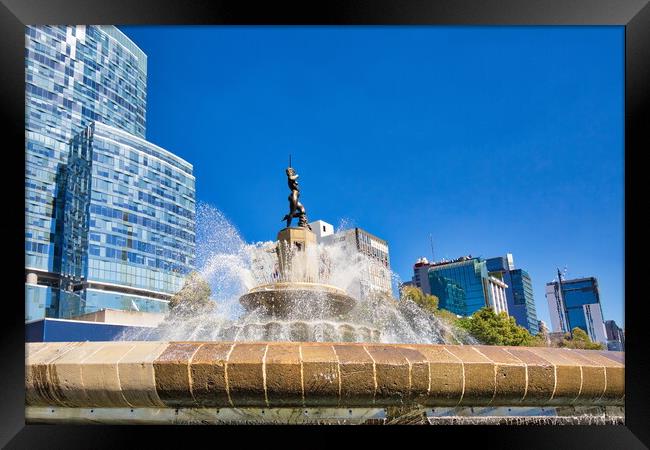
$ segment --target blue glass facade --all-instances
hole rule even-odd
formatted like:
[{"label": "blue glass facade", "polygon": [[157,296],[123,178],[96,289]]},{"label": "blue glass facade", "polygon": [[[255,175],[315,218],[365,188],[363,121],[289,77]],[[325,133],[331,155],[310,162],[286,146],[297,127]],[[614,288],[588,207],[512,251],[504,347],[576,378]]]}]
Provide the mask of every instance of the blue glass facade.
[{"label": "blue glass facade", "polygon": [[508,314],[515,318],[516,323],[525,328],[532,334],[537,334],[539,331],[539,322],[537,317],[531,278],[525,270],[519,269],[514,269],[514,265],[505,257],[495,257],[486,260],[487,269],[490,274],[503,280],[509,286],[506,289],[506,297],[508,304]]},{"label": "blue glass facade", "polygon": [[184,278],[194,266],[195,242],[195,181],[190,164],[169,152],[129,133],[98,123],[92,123],[72,141],[67,171],[63,231],[62,277],[64,290],[78,292],[82,298],[81,314],[106,308],[159,312],[166,312],[168,296],[181,289]]},{"label": "blue glass facade", "polygon": [[590,304],[600,304],[600,300],[596,280],[593,278],[585,279],[562,281],[562,295],[569,324],[569,331],[578,326],[586,332],[590,332],[583,306]]},{"label": "blue glass facade", "polygon": [[606,343],[607,339],[597,281],[594,277],[569,280],[555,281],[546,284],[546,295],[554,331],[570,332],[577,327],[582,329],[588,334],[592,341]]},{"label": "blue glass facade", "polygon": [[147,56],[114,26],[28,26],[25,30],[26,115],[25,120],[26,143],[25,166],[25,273],[37,276],[37,282],[26,288],[26,318],[38,311],[45,295],[48,307],[43,310],[46,315],[54,314],[58,308],[61,259],[64,173],[68,155],[70,139],[92,121],[101,121],[125,130],[135,135],[145,137]]},{"label": "blue glass facade", "polygon": [[194,264],[194,181],[191,164],[144,140],[146,126],[147,56],[114,26],[28,26],[26,30],[26,134],[25,215],[26,321],[44,317],[69,317],[107,307],[121,309],[162,312],[167,309],[166,300],[181,287],[183,277]]},{"label": "blue glass facade", "polygon": [[437,296],[439,300],[439,307],[459,315],[467,316],[472,314],[481,308],[489,305],[485,281],[488,277],[486,263],[478,258],[472,258],[464,261],[454,262],[431,266],[428,273],[431,294]]},{"label": "blue glass facade", "polygon": [[67,161],[70,139],[92,121],[101,121],[142,137],[145,133],[146,99],[146,55],[113,26],[28,26],[26,30],[26,141],[25,214],[26,219],[25,242],[26,268],[58,274],[59,246],[56,217],[61,211],[61,202],[58,196],[61,190],[61,173]]},{"label": "blue glass facade", "polygon": [[[517,323],[528,330],[531,334],[536,335],[539,331],[539,321],[537,317],[532,285],[532,281],[528,273],[520,268],[509,272],[509,276],[510,283],[506,282],[512,289],[512,309],[509,309],[510,314],[514,316]],[[509,294],[507,289],[506,294]]]},{"label": "blue glass facade", "polygon": [[52,309],[52,287],[25,283],[25,298],[31,300],[26,303],[26,307],[25,316],[27,321],[42,318],[46,316],[48,311]]}]

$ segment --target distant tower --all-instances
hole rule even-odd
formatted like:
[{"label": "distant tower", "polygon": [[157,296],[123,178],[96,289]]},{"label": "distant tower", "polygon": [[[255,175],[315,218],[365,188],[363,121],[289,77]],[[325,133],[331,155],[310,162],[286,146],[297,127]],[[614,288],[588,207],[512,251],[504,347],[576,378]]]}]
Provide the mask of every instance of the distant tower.
[{"label": "distant tower", "polygon": [[607,339],[597,281],[595,277],[590,277],[566,280],[558,268],[557,272],[558,280],[546,284],[546,296],[554,332],[570,333],[576,327],[583,329],[589,336],[592,341],[606,344]]}]

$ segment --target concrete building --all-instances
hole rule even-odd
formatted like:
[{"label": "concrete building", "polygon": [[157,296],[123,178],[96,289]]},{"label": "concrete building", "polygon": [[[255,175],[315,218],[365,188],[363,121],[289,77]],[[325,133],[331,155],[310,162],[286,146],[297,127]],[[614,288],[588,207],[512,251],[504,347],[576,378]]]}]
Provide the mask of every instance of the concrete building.
[{"label": "concrete building", "polygon": [[607,338],[602,311],[597,280],[593,277],[565,280],[558,274],[560,279],[546,284],[546,296],[554,332],[570,333],[573,328],[578,327],[587,333],[592,341],[607,344]]},{"label": "concrete building", "polygon": [[137,311],[128,311],[105,308],[100,310],[71,318],[71,320],[89,322],[113,324],[114,325],[139,326],[144,326],[157,327],[165,318],[167,314],[161,313],[149,313]]},{"label": "concrete building", "polygon": [[433,266],[433,263],[429,263],[428,259],[423,257],[417,260],[413,267],[414,273],[412,280],[412,283],[426,293],[431,293],[431,288],[429,284],[428,272],[429,268]]},{"label": "concrete building", "polygon": [[618,326],[614,320],[605,320],[605,325],[607,340],[607,349],[611,351],[625,351],[625,340],[624,333],[623,329]]},{"label": "concrete building", "polygon": [[317,220],[309,224],[312,230],[316,235],[318,244],[319,243],[323,242],[324,238],[325,238],[334,234],[334,229],[333,225],[321,220]]},{"label": "concrete building", "polygon": [[527,329],[533,336],[539,332],[539,327],[532,285],[532,281],[527,271],[515,268],[514,260],[512,254],[508,253],[503,257],[488,258],[486,262],[489,275],[499,279],[508,285],[506,291],[506,295],[509,315],[515,318],[517,324]]},{"label": "concrete building", "polygon": [[358,227],[336,232],[331,224],[319,220],[310,223],[312,230],[317,235],[317,243],[327,245],[339,245],[343,248],[354,253],[358,256],[357,263],[361,265],[361,275],[358,285],[351,294],[361,296],[371,291],[383,292],[387,294],[392,294],[392,279],[391,275],[388,242]]},{"label": "concrete building", "polygon": [[508,313],[508,306],[506,296],[506,292],[508,285],[502,281],[495,277],[489,276],[487,281],[488,287],[488,297],[492,308],[497,314],[503,312]]}]

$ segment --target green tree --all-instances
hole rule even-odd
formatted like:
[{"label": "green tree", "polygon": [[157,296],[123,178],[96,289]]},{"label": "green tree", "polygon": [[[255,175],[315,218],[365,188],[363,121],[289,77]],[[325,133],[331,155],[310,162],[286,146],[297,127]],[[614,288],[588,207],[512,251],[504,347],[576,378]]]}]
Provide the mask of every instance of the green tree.
[{"label": "green tree", "polygon": [[524,328],[516,324],[514,317],[510,317],[504,312],[497,314],[489,307],[483,307],[471,316],[462,318],[457,321],[458,326],[466,330],[475,338],[483,344],[492,345],[529,346],[533,344],[534,340],[533,336]]},{"label": "green tree", "polygon": [[419,288],[414,286],[405,286],[401,288],[400,294],[402,300],[407,299],[411,300],[425,311],[435,316],[439,319],[451,325],[455,325],[458,320],[458,316],[452,312],[439,308],[439,301],[438,297],[434,295],[426,294]]},{"label": "green tree", "polygon": [[560,341],[559,347],[569,348],[576,349],[580,349],[603,350],[604,348],[603,344],[591,341],[587,333],[579,327],[572,328],[572,334],[566,333],[561,343]]},{"label": "green tree", "polygon": [[409,299],[415,302],[419,306],[425,310],[429,312],[434,313],[438,311],[438,305],[439,301],[438,297],[429,294],[425,294],[422,290],[414,286],[404,286],[401,290],[401,295],[402,299]]},{"label": "green tree", "polygon": [[205,312],[213,306],[213,302],[210,300],[211,292],[211,288],[205,279],[197,272],[191,272],[187,277],[182,288],[171,298],[169,304],[170,312],[174,315],[190,316],[200,314]]}]

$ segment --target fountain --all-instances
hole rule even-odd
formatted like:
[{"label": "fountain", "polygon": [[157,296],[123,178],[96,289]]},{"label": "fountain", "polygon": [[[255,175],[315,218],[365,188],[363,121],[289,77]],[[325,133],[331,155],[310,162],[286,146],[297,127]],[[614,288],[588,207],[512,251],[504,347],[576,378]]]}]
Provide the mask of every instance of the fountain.
[{"label": "fountain", "polygon": [[[388,294],[369,291],[362,296],[349,288],[358,280],[358,268],[366,262],[337,245],[320,246],[308,223],[304,206],[299,201],[298,176],[291,166],[286,171],[290,190],[288,214],[275,242],[246,246],[233,228],[219,213],[210,217],[222,226],[222,232],[212,237],[214,245],[230,247],[204,255],[203,277],[212,281],[215,295],[222,296],[212,310],[189,316],[170,314],[153,335],[131,334],[116,342],[29,343],[26,352],[26,420],[39,423],[352,423],[623,423],[624,369],[622,353],[588,350],[486,346],[407,300],[396,301]],[[290,226],[295,217],[299,225]]]},{"label": "fountain", "polygon": [[[369,289],[360,290],[362,272],[377,262],[338,241],[319,244],[307,221],[305,208],[299,201],[298,175],[291,166],[286,171],[290,190],[288,214],[282,219],[287,225],[277,233],[277,240],[246,245],[234,226],[217,210],[207,204],[199,204],[197,217],[199,262],[202,267],[200,275],[211,286],[216,303],[213,310],[191,317],[171,315],[153,334],[143,331],[125,333],[121,339],[130,340],[251,341],[361,342],[447,343],[469,344],[477,343],[470,335],[420,308],[410,300],[397,302],[388,292]],[[292,226],[291,221],[297,217],[298,226]]]},{"label": "fountain", "polygon": [[[346,341],[355,341],[359,339],[374,341],[379,340],[379,331],[368,326],[361,326],[346,321],[346,317],[356,304],[356,300],[343,289],[323,282],[328,273],[327,267],[330,263],[326,253],[318,253],[316,236],[307,222],[305,208],[299,201],[298,173],[290,166],[286,171],[291,192],[289,196],[290,212],[283,218],[288,226],[278,232],[275,252],[277,257],[276,281],[256,286],[240,297],[240,302],[248,312],[258,310],[267,322],[262,332],[263,340],[272,340],[277,334],[278,320],[293,319],[291,339],[300,341],[335,340],[340,336]],[[299,218],[298,227],[291,227],[292,218]]]}]

